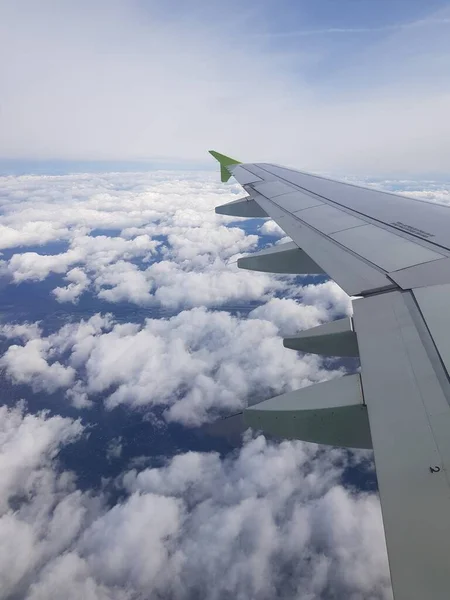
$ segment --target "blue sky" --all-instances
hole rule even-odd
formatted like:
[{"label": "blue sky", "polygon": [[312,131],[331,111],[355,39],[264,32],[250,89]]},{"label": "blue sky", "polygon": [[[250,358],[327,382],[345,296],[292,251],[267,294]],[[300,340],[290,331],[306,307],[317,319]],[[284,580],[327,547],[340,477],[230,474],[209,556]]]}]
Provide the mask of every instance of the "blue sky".
[{"label": "blue sky", "polygon": [[338,28],[349,29],[390,27],[425,18],[432,12],[444,7],[449,4],[444,0],[431,0],[427,3],[420,0],[344,0],[340,3],[333,0],[302,0],[298,2],[290,0],[282,2],[272,2],[268,14],[280,24],[280,30],[288,31],[293,29],[292,24],[295,18],[304,23],[304,29],[315,29]]},{"label": "blue sky", "polygon": [[0,6],[0,74],[4,88],[0,114],[0,158],[9,159],[110,160],[205,164],[205,151],[212,147],[244,160],[264,160],[297,166],[306,170],[374,175],[445,173],[450,159],[448,107],[450,92],[447,74],[450,67],[450,2],[434,2],[371,0],[276,2],[153,2],[133,1],[62,2],[21,0]]},{"label": "blue sky", "polygon": [[186,3],[181,0],[170,0],[164,3],[153,3],[146,0],[139,0],[135,5],[142,13],[152,14],[156,11],[161,16],[174,19],[184,18],[226,20],[230,13],[235,13],[237,18],[255,22],[259,28],[266,28],[273,33],[285,33],[295,31],[310,31],[337,28],[351,29],[391,27],[425,18],[435,11],[448,6],[447,0],[431,0],[427,2],[420,0],[343,0],[339,3],[334,0],[263,0],[259,3],[249,2],[244,4],[231,1],[225,5],[220,2],[205,2],[201,0]]}]

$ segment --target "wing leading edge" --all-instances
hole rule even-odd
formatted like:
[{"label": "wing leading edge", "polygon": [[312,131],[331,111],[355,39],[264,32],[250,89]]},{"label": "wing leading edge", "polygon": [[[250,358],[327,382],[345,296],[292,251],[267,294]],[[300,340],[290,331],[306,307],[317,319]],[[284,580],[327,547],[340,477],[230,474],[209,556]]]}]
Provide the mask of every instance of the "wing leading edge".
[{"label": "wing leading edge", "polygon": [[284,341],[285,346],[297,350],[333,355],[359,355],[362,373],[295,391],[248,408],[243,413],[248,424],[280,436],[354,447],[373,447],[395,600],[448,599],[450,592],[450,382],[450,208],[332,180],[266,163],[239,163],[235,161],[222,167],[242,185],[248,195],[243,199],[216,209],[218,213],[272,218],[292,239],[291,243],[241,259],[237,266],[259,270],[300,273],[325,272],[350,295],[359,297],[353,303],[353,319],[323,325],[308,332],[296,332]]}]

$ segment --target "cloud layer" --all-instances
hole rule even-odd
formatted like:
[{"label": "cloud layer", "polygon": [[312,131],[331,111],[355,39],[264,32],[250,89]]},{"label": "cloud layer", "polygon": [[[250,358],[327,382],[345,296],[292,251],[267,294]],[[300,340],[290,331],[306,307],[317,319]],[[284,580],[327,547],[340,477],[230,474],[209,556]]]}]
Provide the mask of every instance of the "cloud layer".
[{"label": "cloud layer", "polygon": [[[3,277],[14,285],[29,282],[37,285],[52,275],[61,278],[51,295],[60,303],[77,303],[83,295],[114,304],[128,302],[148,309],[161,308],[175,315],[170,318],[149,318],[128,323],[104,313],[73,322],[49,333],[37,323],[2,325],[1,334],[11,341],[0,362],[8,379],[17,384],[29,384],[34,392],[63,393],[76,406],[83,408],[102,398],[110,409],[122,404],[137,408],[163,407],[167,419],[195,426],[226,412],[235,411],[252,402],[339,374],[326,371],[318,357],[302,357],[282,347],[281,337],[351,312],[349,298],[332,282],[301,286],[294,278],[237,270],[234,259],[259,245],[258,236],[245,230],[247,220],[233,223],[233,218],[216,215],[213,207],[235,197],[239,186],[226,187],[201,174],[153,173],[79,175],[52,177],[27,176],[2,178],[4,211],[0,224],[11,233],[4,240]],[[252,230],[271,235],[272,244],[280,235],[280,229],[269,229],[266,221],[248,221]],[[35,231],[30,238],[26,234],[31,223],[42,223],[41,238]],[[10,248],[20,238],[22,246]],[[225,307],[237,314],[216,310]]]},{"label": "cloud layer", "polygon": [[115,482],[125,496],[116,506],[108,507],[106,491],[81,492],[72,474],[61,471],[56,458],[59,449],[83,434],[80,423],[43,414],[27,415],[21,407],[0,409],[0,463],[2,471],[2,504],[0,508],[0,598],[17,597],[30,599],[77,598],[127,600],[144,597],[159,597],[188,600],[198,597],[214,600],[229,598],[340,598],[386,600],[391,597],[378,500],[374,496],[347,491],[338,482],[347,460],[340,452],[323,453],[315,446],[298,443],[269,444],[263,437],[249,438],[240,453],[223,460],[216,454],[187,453],[177,456],[162,467],[127,471]]},{"label": "cloud layer", "polygon": [[[163,411],[165,420],[195,427],[258,400],[343,374],[342,367],[332,370],[317,357],[298,354],[282,347],[282,337],[351,312],[350,300],[332,281],[304,280],[240,271],[233,264],[237,257],[265,243],[274,243],[283,233],[266,221],[239,221],[215,215],[213,206],[235,199],[238,187],[225,187],[201,173],[154,173],[9,177],[0,179],[3,231],[2,284],[7,293],[14,286],[30,285],[64,307],[63,319],[21,322],[10,312],[13,323],[2,322],[0,330],[6,349],[0,360],[3,377],[41,394],[53,394],[52,403],[61,409],[68,403],[83,410],[100,401],[110,410],[120,406],[152,416]],[[391,595],[378,497],[341,485],[345,469],[371,465],[367,453],[352,454],[298,442],[273,443],[247,433],[241,448],[228,455],[188,452],[157,463],[147,456],[146,469],[127,463],[122,451],[127,442],[125,431],[105,441],[103,450],[107,460],[121,461],[122,474],[114,480],[103,480],[100,489],[81,489],[74,474],[64,470],[59,451],[96,431],[76,421],[47,413],[31,414],[23,404],[0,410],[0,595],[34,600],[65,597],[95,600],[132,600],[151,596],[176,600],[246,598],[388,600]],[[446,200],[446,188],[435,183],[402,182],[403,189],[431,200]],[[100,311],[79,309],[84,301],[104,301]],[[163,310],[163,318],[155,318],[151,310]],[[127,303],[128,313],[119,312],[120,303]]]},{"label": "cloud layer", "polygon": [[[127,302],[146,307],[160,307],[171,311],[197,306],[212,306],[270,300],[274,295],[290,296],[293,292],[292,278],[238,270],[235,263],[240,255],[255,250],[259,237],[244,230],[246,221],[214,214],[214,207],[236,198],[241,192],[238,185],[224,186],[206,173],[144,173],[53,176],[0,177],[1,206],[3,213],[0,218],[0,247],[6,258],[0,262],[0,272],[11,277],[13,282],[42,281],[52,274],[61,275],[61,283],[54,288],[53,295],[59,303],[77,303],[83,294],[90,293],[109,303]],[[403,181],[400,186],[410,194],[431,201],[446,202],[449,194],[448,186],[431,182],[418,183]],[[281,230],[270,221],[261,220],[258,233],[274,238],[282,236]],[[384,182],[385,189],[399,189],[399,182]]]},{"label": "cloud layer", "polygon": [[[102,299],[113,303],[127,301],[143,306],[158,305],[174,309],[184,306],[219,305],[230,302],[255,300],[287,287],[282,281],[263,274],[242,273],[232,264],[240,254],[254,249],[258,242],[257,236],[247,234],[239,227],[225,227],[232,219],[215,215],[213,207],[232,199],[239,191],[237,185],[230,188],[212,182],[210,175],[194,174],[172,174],[158,172],[145,174],[114,174],[93,176],[81,175],[57,177],[0,177],[0,185],[5,195],[0,226],[6,232],[0,243],[4,249],[22,246],[3,265],[3,272],[11,275],[13,282],[42,281],[52,273],[65,275],[65,284],[54,289],[54,295],[59,302],[77,302],[82,293],[89,290]],[[42,246],[49,243],[67,244],[67,249],[47,254],[46,249],[27,251],[27,245]]]},{"label": "cloud layer", "polygon": [[280,333],[293,332],[316,324],[348,304],[342,305],[334,298],[335,304],[327,310],[289,300],[274,300],[251,313],[248,320],[235,317],[225,312],[209,312],[203,308],[195,308],[168,319],[147,319],[144,324],[118,323],[110,316],[97,315],[86,321],[66,325],[52,335],[44,336],[36,324],[20,327],[3,326],[2,334],[17,342],[10,345],[0,360],[0,365],[13,383],[29,383],[35,391],[53,392],[63,389],[75,405],[83,406],[100,395],[105,396],[106,406],[111,409],[120,404],[136,407],[166,406],[166,418],[190,425],[198,425],[220,414],[240,410],[251,398],[259,400],[340,374],[326,370],[318,356],[299,357],[295,352],[283,348]]}]

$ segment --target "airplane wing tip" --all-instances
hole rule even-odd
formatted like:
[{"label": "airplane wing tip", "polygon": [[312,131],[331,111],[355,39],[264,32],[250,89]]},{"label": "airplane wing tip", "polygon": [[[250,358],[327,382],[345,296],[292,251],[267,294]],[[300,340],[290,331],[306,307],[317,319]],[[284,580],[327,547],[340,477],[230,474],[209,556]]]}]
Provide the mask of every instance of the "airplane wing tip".
[{"label": "airplane wing tip", "polygon": [[214,150],[207,151],[219,162],[221,170],[221,181],[226,182],[230,179],[231,175],[227,167],[232,165],[241,164],[240,162],[232,158],[222,154]]}]

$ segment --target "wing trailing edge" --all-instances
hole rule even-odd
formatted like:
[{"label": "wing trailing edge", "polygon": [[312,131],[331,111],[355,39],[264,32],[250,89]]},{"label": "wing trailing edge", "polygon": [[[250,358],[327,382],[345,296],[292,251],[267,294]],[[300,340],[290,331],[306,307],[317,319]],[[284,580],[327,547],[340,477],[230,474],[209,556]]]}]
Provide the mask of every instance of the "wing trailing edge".
[{"label": "wing trailing edge", "polygon": [[301,440],[330,445],[357,448],[372,448],[367,410],[364,404],[359,373],[309,386],[259,403],[244,410],[244,422],[255,430],[262,430],[278,437]]},{"label": "wing trailing edge", "polygon": [[253,218],[268,218],[267,214],[254,199],[249,196],[245,197],[217,207],[215,209],[216,214],[238,217]]},{"label": "wing trailing edge", "polygon": [[237,264],[239,268],[257,271],[268,272],[282,274],[315,275],[324,273],[321,267],[316,263],[301,249],[293,242],[289,242],[277,245],[253,254],[249,256],[238,259]]},{"label": "wing trailing edge", "polygon": [[290,336],[283,339],[283,345],[287,348],[307,353],[318,354],[328,356],[351,357],[359,357],[359,352],[357,338],[352,326],[352,320],[346,316],[346,318],[333,321],[324,324],[301,332],[294,336]]}]

